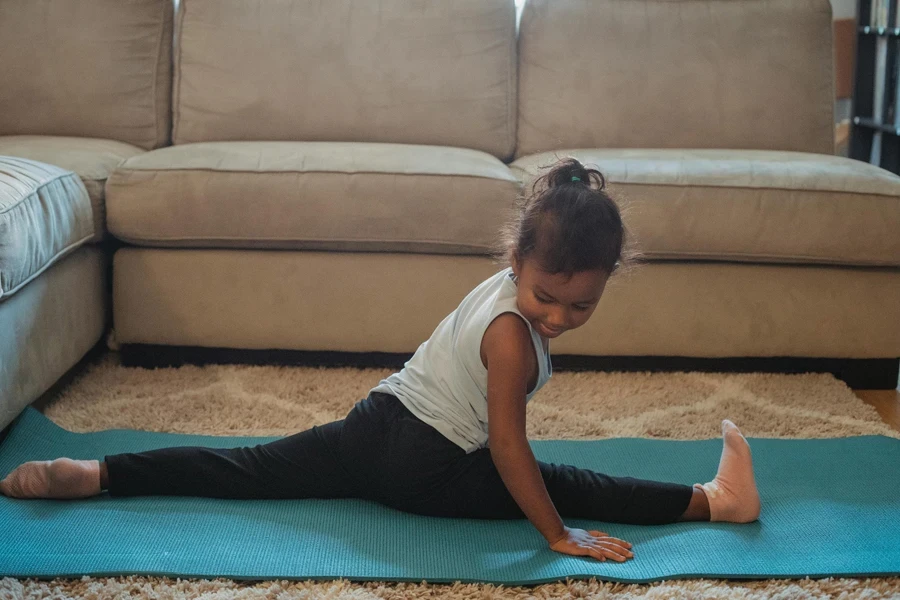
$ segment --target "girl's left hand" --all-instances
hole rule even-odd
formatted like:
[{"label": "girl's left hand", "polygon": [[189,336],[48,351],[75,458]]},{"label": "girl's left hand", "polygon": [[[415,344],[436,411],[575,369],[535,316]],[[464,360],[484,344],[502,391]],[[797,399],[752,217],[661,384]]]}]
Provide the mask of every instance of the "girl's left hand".
[{"label": "girl's left hand", "polygon": [[566,527],[566,535],[549,547],[553,550],[565,554],[579,556],[590,556],[604,562],[607,558],[620,562],[625,562],[628,558],[633,558],[632,545],[626,541],[608,536],[605,532],[595,531],[587,531],[580,529]]}]

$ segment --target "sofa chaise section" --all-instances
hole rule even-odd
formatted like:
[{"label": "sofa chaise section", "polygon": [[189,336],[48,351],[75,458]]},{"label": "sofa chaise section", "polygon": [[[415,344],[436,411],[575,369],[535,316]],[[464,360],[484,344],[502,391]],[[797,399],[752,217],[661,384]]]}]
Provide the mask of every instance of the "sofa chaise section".
[{"label": "sofa chaise section", "polygon": [[[0,5],[0,160],[25,160],[60,172],[59,180],[74,185],[81,178],[80,196],[37,192],[40,203],[23,203],[21,197],[3,215],[5,229],[0,229],[3,289],[0,310],[0,428],[8,424],[20,410],[49,389],[101,339],[110,319],[109,247],[117,243],[107,237],[105,225],[104,188],[107,177],[121,160],[169,144],[171,124],[172,37],[174,8],[171,0],[4,0]],[[2,191],[22,193],[21,182]],[[23,212],[26,206],[40,206],[33,212]],[[72,247],[56,245],[65,239]]]},{"label": "sofa chaise section", "polygon": [[102,253],[89,244],[94,235],[92,208],[88,193],[78,175],[55,166],[15,157],[0,156],[0,341],[0,428],[4,427],[25,407],[57,380],[101,338],[106,324],[106,270]]}]

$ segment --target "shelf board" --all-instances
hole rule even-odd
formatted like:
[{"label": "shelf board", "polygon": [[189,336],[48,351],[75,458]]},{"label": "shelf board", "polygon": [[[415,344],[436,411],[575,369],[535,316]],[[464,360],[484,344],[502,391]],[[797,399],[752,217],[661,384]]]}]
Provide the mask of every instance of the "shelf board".
[{"label": "shelf board", "polygon": [[869,118],[854,117],[852,122],[856,125],[874,129],[882,132],[900,136],[900,127],[876,123],[873,119]]},{"label": "shelf board", "polygon": [[860,26],[857,30],[862,34],[891,37],[900,37],[900,28],[884,27]]}]

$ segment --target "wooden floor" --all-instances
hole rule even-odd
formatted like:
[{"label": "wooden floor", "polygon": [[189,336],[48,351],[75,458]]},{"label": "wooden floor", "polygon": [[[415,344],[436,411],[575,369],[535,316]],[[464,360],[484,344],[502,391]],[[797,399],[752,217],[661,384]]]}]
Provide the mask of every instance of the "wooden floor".
[{"label": "wooden floor", "polygon": [[895,390],[854,390],[854,392],[860,399],[876,408],[883,420],[896,430],[900,432],[900,389]]}]

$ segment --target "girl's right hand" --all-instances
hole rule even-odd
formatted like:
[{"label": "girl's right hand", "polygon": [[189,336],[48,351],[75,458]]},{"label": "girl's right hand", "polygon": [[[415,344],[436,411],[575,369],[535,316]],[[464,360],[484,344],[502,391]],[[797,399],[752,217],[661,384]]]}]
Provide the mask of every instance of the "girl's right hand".
[{"label": "girl's right hand", "polygon": [[579,556],[590,556],[604,562],[608,558],[620,562],[624,562],[629,558],[633,558],[632,545],[620,539],[609,537],[606,533],[598,531],[586,531],[581,529],[565,527],[565,536],[550,545],[551,550],[565,554]]}]

